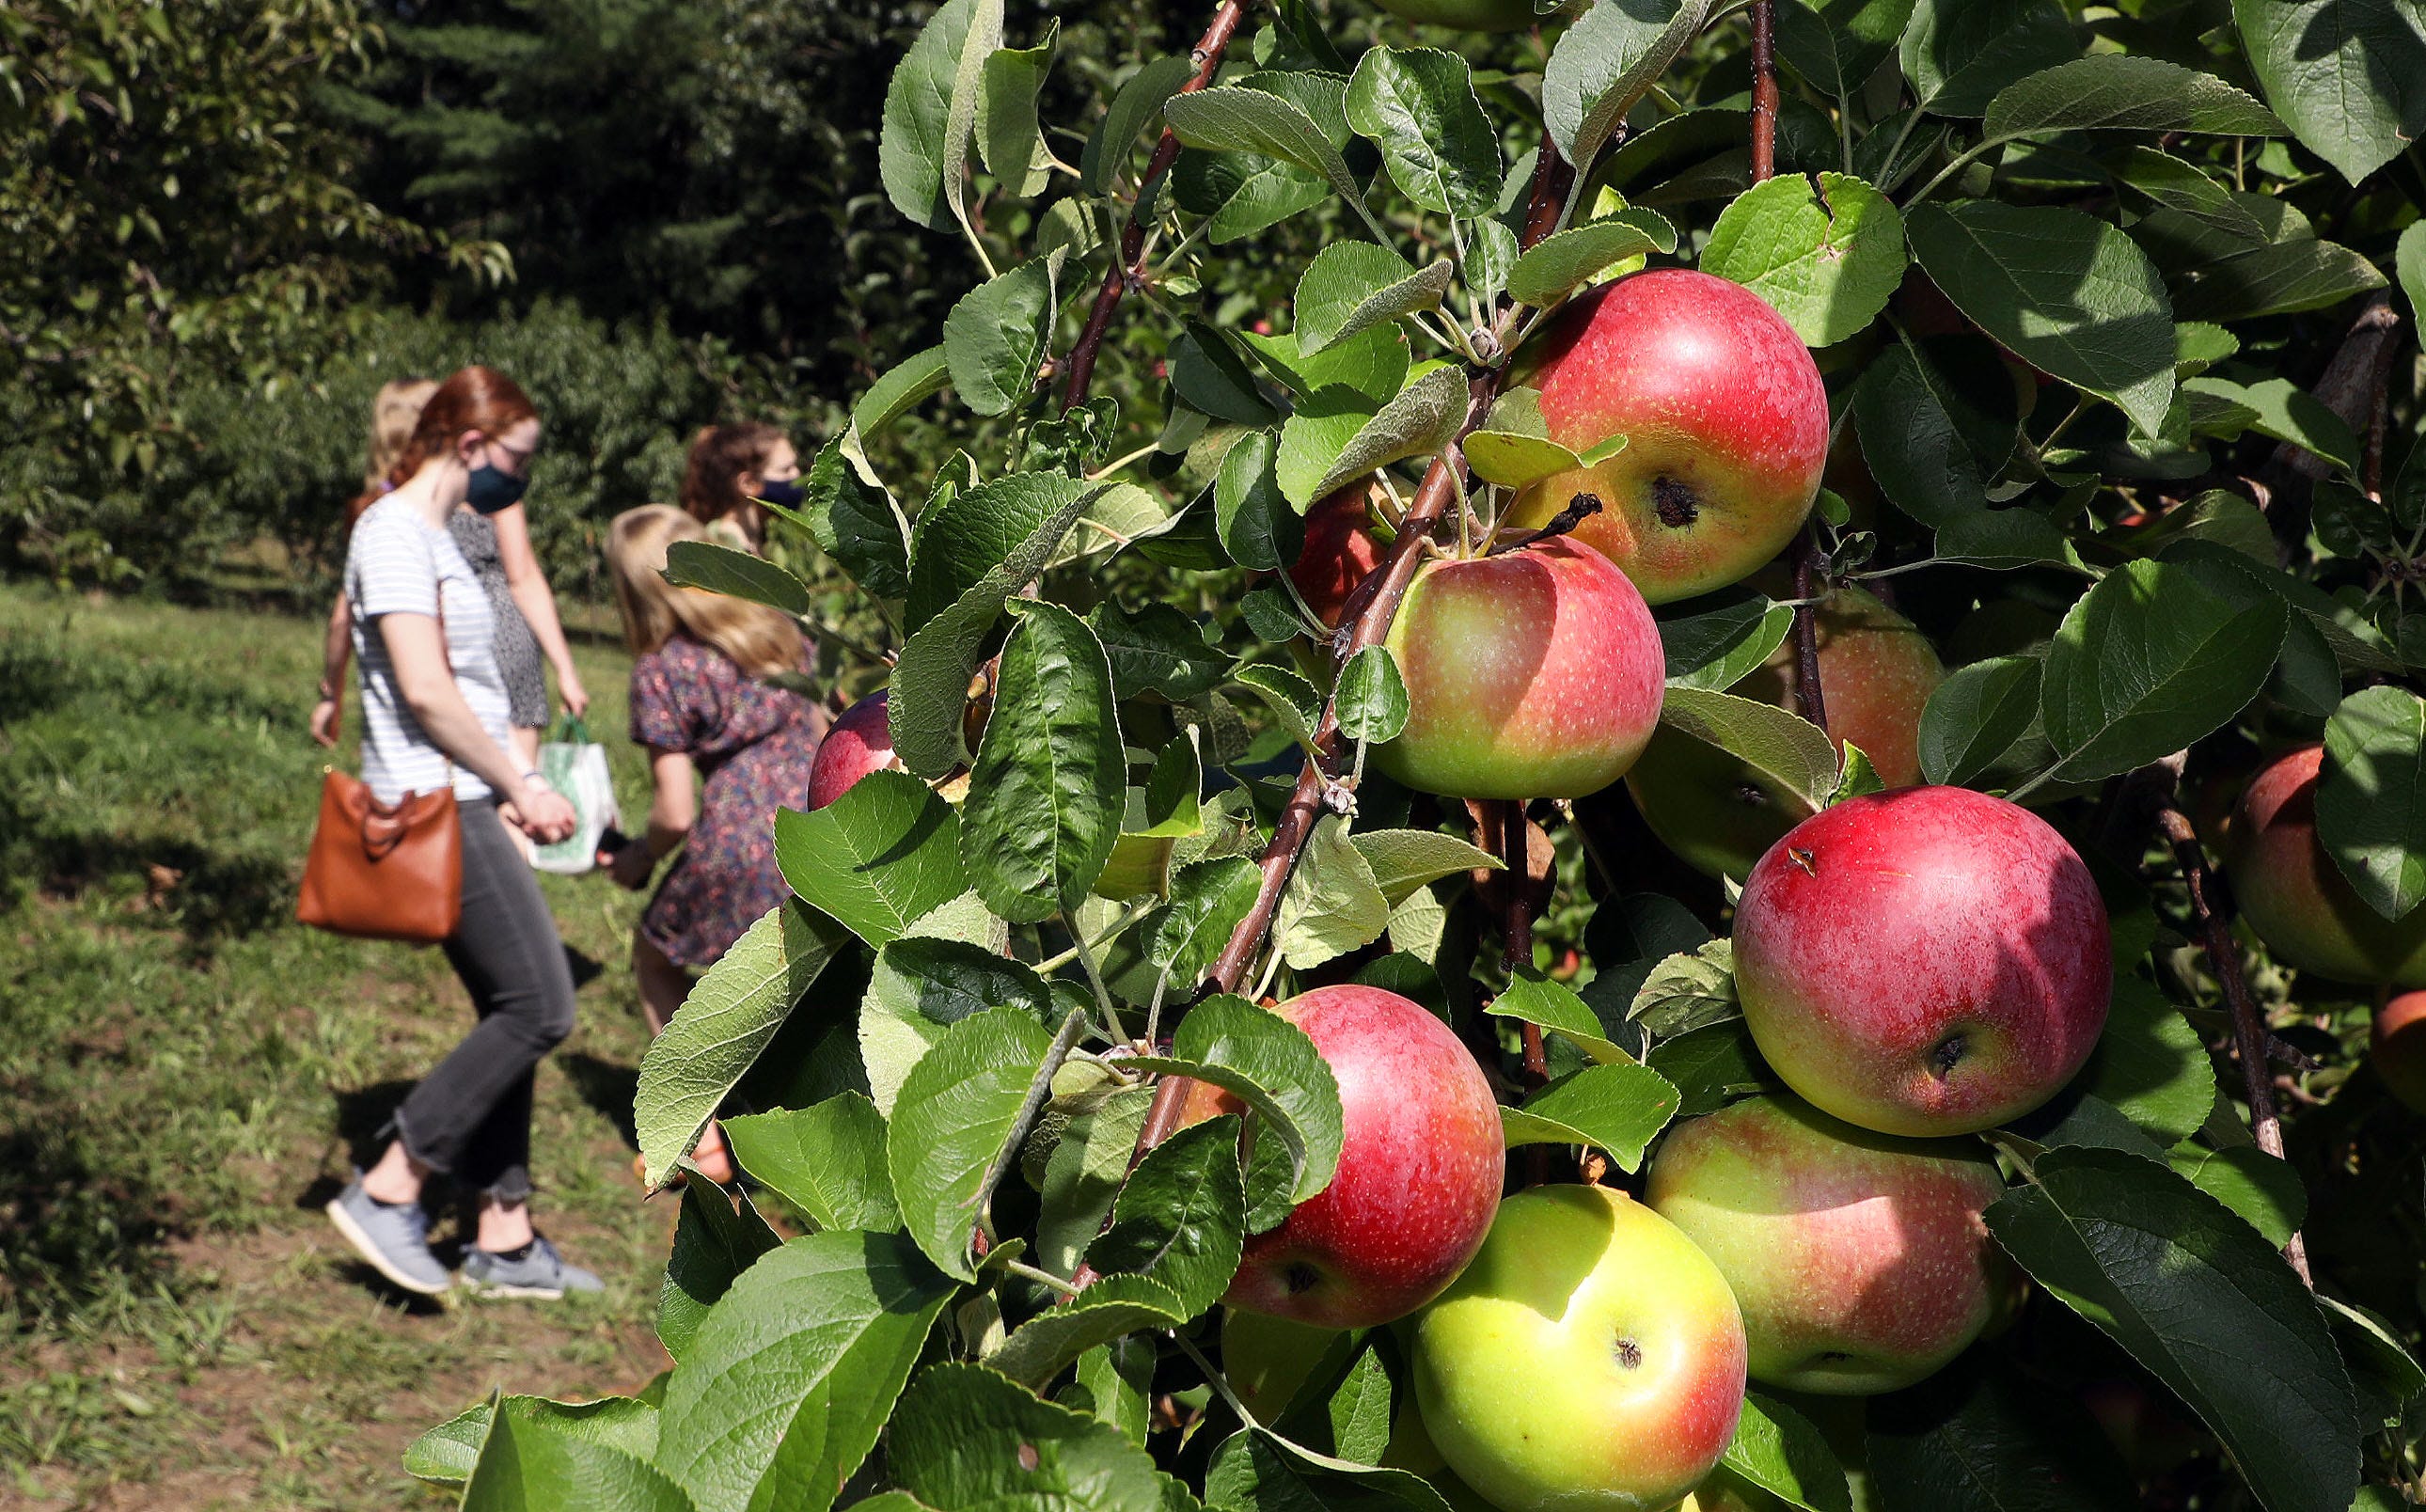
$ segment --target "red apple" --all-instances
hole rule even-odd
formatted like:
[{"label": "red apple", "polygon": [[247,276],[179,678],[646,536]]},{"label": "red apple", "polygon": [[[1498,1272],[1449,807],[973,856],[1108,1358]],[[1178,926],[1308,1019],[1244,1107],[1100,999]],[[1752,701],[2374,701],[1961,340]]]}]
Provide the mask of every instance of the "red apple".
[{"label": "red apple", "polygon": [[[1917,727],[1928,700],[1947,673],[1933,645],[1911,622],[1859,587],[1843,587],[1827,593],[1818,612],[1818,648],[1829,732],[1841,749],[1848,740],[1863,750],[1888,787],[1918,783]],[[1709,875],[1742,878],[1764,851],[1808,812],[1806,803],[1748,764],[1671,727],[1659,730],[1625,779],[1638,808],[1656,835],[1683,860]],[[1797,710],[1798,666],[1791,638],[1731,692]]]},{"label": "red apple", "polygon": [[1739,902],[1732,946],[1737,984],[1747,1025],[1767,1061],[1794,1090],[1827,1113],[1874,1132],[1918,1136],[1970,1133],[2001,1124],[2042,1104],[2069,1080],[2094,1050],[2108,1009],[2113,964],[2106,911],[2086,865],[2058,832],[2019,805],[1958,787],[1916,787],[1846,800],[1798,825],[1753,867]]},{"label": "red apple", "polygon": [[1743,1312],[1752,1378],[1778,1387],[1827,1394],[1866,1395],[1909,1386],[1942,1368],[1979,1337],[1997,1311],[2004,1265],[1981,1215],[2005,1186],[1995,1161],[1978,1140],[1913,1142],[1858,1130],[1789,1097],[1761,1097],[1684,1123],[1667,1135],[1649,1176],[1644,1198],[1696,1244],[1722,1271]]},{"label": "red apple", "polygon": [[2397,921],[2386,920],[2363,901],[2321,846],[2316,832],[2315,797],[2323,748],[2312,746],[2292,751],[2262,769],[2245,789],[2227,824],[2223,861],[2244,920],[2280,960],[2305,971],[2349,983],[2426,989],[2426,908]]},{"label": "red apple", "polygon": [[[1470,1051],[1431,1013],[1399,994],[1360,985],[1338,985],[1302,994],[1272,1010],[1307,1034],[1337,1080],[1345,1121],[1342,1151],[1333,1182],[1272,1231],[1248,1237],[1241,1265],[1224,1298],[1230,1306],[1330,1329],[1369,1327],[1400,1318],[1431,1299],[1464,1268],[1491,1227],[1504,1176],[1504,1144],[1496,1102]],[[1242,1107],[1229,1093],[1196,1083],[1182,1113],[1182,1126]]]},{"label": "red apple", "polygon": [[2370,1035],[2369,1060],[2379,1077],[2401,1102],[2416,1111],[2426,1112],[2426,991],[2413,991],[2393,996],[2373,1017]]},{"label": "red apple", "polygon": [[1384,558],[1387,550],[1377,535],[1368,500],[1369,482],[1360,480],[1318,501],[1307,512],[1303,550],[1287,575],[1307,605],[1327,628],[1336,628],[1348,597]]},{"label": "red apple", "polygon": [[889,699],[887,690],[880,690],[853,704],[834,720],[817,748],[811,770],[807,807],[811,812],[831,804],[870,771],[903,768],[895,755],[889,726]]},{"label": "red apple", "polygon": [[1554,322],[1538,357],[1528,358],[1524,381],[1537,388],[1549,436],[1580,455],[1621,434],[1628,444],[1606,461],[1556,475],[1523,490],[1509,516],[1511,524],[1539,526],[1581,493],[1596,495],[1604,507],[1575,533],[1624,570],[1652,604],[1682,599],[1739,581],[1774,557],[1801,526],[1817,496],[1829,445],[1829,406],[1820,373],[1803,343],[1768,303],[1741,285],[1692,270],[1662,268],[1625,277],[1575,301]]},{"label": "red apple", "polygon": [[1411,708],[1400,736],[1374,748],[1373,761],[1386,774],[1417,790],[1475,798],[1581,797],[1624,776],[1647,741],[1659,711],[1666,669],[1658,630],[1639,592],[1608,560],[1585,545],[1561,538],[1497,555],[1432,561],[1417,571],[1386,640],[1406,683]]},{"label": "red apple", "polygon": [[1454,1285],[1415,1319],[1411,1375],[1428,1435],[1451,1472],[1503,1512],[1633,1512],[1673,1507],[1708,1475],[1732,1440],[1744,1398],[1745,1336],[1737,1306],[1717,1268],[1674,1226],[1622,1192],[1596,1185],[1541,1186],[1507,1198],[1483,1247]]}]

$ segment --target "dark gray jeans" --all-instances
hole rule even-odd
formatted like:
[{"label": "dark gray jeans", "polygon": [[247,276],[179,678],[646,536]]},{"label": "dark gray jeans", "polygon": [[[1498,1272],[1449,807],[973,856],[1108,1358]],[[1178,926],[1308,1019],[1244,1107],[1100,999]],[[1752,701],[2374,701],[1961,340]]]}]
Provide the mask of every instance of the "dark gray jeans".
[{"label": "dark gray jeans", "polygon": [[568,1036],[574,1023],[574,988],[563,946],[530,866],[518,853],[492,800],[462,802],[462,901],[460,924],[443,948],[472,997],[479,1021],[463,1040],[414,1087],[396,1114],[391,1128],[412,1158],[471,1188],[508,1202],[525,1200],[532,1192],[528,1167],[533,1070],[540,1059]]}]

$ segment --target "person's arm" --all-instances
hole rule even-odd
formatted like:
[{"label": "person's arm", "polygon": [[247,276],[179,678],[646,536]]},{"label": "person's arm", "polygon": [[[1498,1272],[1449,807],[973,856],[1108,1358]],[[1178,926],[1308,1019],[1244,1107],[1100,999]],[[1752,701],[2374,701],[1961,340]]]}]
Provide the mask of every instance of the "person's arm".
[{"label": "person's arm", "polygon": [[496,532],[500,560],[511,596],[557,675],[559,692],[568,710],[577,716],[585,713],[590,700],[572,658],[550,585],[542,571],[530,541],[526,510],[519,502],[492,517]]},{"label": "person's arm", "polygon": [[523,771],[518,762],[493,740],[465,701],[448,667],[439,621],[432,616],[402,612],[379,614],[376,625],[392,665],[399,697],[421,728],[448,757],[485,780],[503,805],[511,805],[521,828],[545,844],[570,836],[578,821],[567,798],[529,780],[537,774]]},{"label": "person's arm", "polygon": [[658,861],[683,844],[697,817],[696,769],[687,752],[650,748],[654,789],[653,800],[644,833],[616,858],[614,878],[624,886],[636,890],[644,885]]},{"label": "person's arm", "polygon": [[325,747],[335,747],[339,736],[343,699],[343,684],[350,656],[351,612],[348,598],[341,590],[332,605],[324,635],[324,672],[318,687],[318,700],[310,715],[309,727],[312,739]]}]

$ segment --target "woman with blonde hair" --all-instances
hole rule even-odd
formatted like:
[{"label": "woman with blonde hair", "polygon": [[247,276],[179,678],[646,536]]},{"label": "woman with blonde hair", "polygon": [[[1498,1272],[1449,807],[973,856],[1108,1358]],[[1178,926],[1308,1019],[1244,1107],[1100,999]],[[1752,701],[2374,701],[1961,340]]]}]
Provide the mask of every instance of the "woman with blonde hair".
[{"label": "woman with blonde hair", "polygon": [[801,501],[801,467],[796,447],[778,426],[760,423],[704,426],[693,438],[680,496],[684,509],[705,528],[704,539],[758,555],[763,549],[768,512],[759,500],[794,507]]},{"label": "woman with blonde hair", "polygon": [[[781,807],[806,808],[809,774],[826,719],[815,700],[767,679],[809,670],[813,651],[792,619],[762,604],[669,583],[663,573],[671,542],[706,539],[706,527],[678,508],[653,505],[619,514],[608,527],[607,556],[628,643],[639,658],[631,674],[630,737],[650,752],[655,795],[646,828],[615,858],[613,876],[635,892],[646,885],[658,861],[680,850],[636,928],[632,957],[643,1010],[653,1034],[661,1032],[688,991],[692,973],[712,965],[756,920],[781,904],[788,893],[774,855],[773,814]],[[730,1176],[720,1134],[712,1126],[692,1157],[713,1178]]]},{"label": "woman with blonde hair", "polygon": [[[448,528],[489,597],[496,634],[495,652],[509,692],[510,740],[525,767],[536,769],[541,730],[547,723],[549,703],[541,655],[554,669],[566,708],[577,716],[586,710],[590,699],[574,664],[550,587],[537,561],[521,496],[523,480],[517,477],[510,488],[466,500],[448,520]],[[384,384],[375,399],[372,446],[364,491],[348,507],[348,528],[374,503],[399,484],[398,462],[424,407],[440,385],[426,379],[402,379]],[[326,747],[336,744],[342,706],[342,689],[351,636],[346,597],[341,594],[331,611],[324,649],[324,674],[309,727],[314,739]]]}]

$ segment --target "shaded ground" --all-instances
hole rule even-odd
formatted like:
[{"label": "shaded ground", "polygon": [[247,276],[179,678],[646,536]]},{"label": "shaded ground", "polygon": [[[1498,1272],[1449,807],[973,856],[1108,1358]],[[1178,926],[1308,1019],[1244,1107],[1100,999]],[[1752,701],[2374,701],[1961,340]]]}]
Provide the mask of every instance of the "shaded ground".
[{"label": "shaded ground", "polygon": [[[536,1155],[543,1228],[608,1280],[605,1298],[569,1305],[411,1302],[386,1290],[344,1250],[318,1213],[360,1141],[470,1019],[467,1002],[435,953],[333,940],[291,924],[293,889],[326,755],[302,733],[316,667],[316,626],[286,618],[113,603],[0,587],[0,1507],[394,1507],[445,1503],[400,1473],[396,1457],[413,1436],[498,1387],[571,1395],[637,1387],[665,1363],[651,1326],[673,1207],[639,1204],[629,1172],[629,1097],[644,1037],[623,957],[639,901],[596,878],[543,878],[582,979],[580,1027],[540,1074]],[[644,772],[622,738],[626,660],[591,636],[580,653],[599,731],[637,813]]]}]

